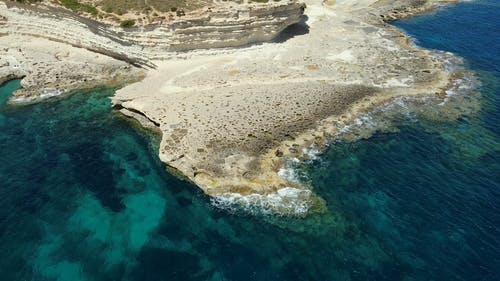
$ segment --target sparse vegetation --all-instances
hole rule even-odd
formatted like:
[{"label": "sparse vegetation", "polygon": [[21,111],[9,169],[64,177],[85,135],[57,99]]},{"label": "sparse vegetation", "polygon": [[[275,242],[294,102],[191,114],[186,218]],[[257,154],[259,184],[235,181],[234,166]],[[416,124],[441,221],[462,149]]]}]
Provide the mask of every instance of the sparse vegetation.
[{"label": "sparse vegetation", "polygon": [[[99,0],[101,1],[96,1],[96,5],[102,8],[102,10],[108,13],[116,13],[119,11],[125,11],[127,12],[136,11],[149,13],[153,11],[162,12],[176,12],[176,10],[181,9],[188,11],[202,7],[212,3],[212,0],[150,0],[146,1],[132,0]],[[172,7],[175,7],[175,10],[172,10]]]},{"label": "sparse vegetation", "polygon": [[147,8],[145,1],[127,0],[103,0],[98,2],[98,5],[101,6],[103,10],[109,13],[114,13],[120,15],[124,14],[127,11],[141,11]]},{"label": "sparse vegetation", "polygon": [[76,0],[59,0],[60,3],[65,7],[71,10],[81,12],[85,12],[90,14],[94,16],[98,16],[98,11],[95,7],[88,4],[82,3]]},{"label": "sparse vegetation", "polygon": [[43,0],[15,0],[15,2],[24,3],[33,3],[40,2]]},{"label": "sparse vegetation", "polygon": [[[173,20],[177,17],[185,16],[189,12],[207,6],[212,5],[214,0],[150,0],[146,1],[140,0],[49,0],[54,3],[58,3],[62,6],[78,13],[88,14],[97,19],[104,19],[108,21],[112,21],[119,24],[123,27],[130,27],[136,25],[146,24],[165,19]],[[12,0],[21,3],[37,3],[45,0]],[[279,0],[249,0],[260,3],[267,3],[270,1],[281,1]],[[236,3],[243,3],[243,0],[221,0]]]},{"label": "sparse vegetation", "polygon": [[131,27],[135,25],[135,20],[131,19],[127,19],[129,20],[125,20],[121,21],[120,26],[123,27],[128,28],[126,27]]}]

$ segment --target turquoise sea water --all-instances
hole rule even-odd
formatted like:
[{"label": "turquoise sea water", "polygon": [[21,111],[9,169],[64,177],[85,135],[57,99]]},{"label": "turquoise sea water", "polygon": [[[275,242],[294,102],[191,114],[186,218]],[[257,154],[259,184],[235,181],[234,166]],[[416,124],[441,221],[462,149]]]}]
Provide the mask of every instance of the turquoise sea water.
[{"label": "turquoise sea water", "polygon": [[[157,139],[137,129],[110,111],[110,90],[100,90],[22,107],[2,105],[0,113],[0,280],[335,280],[500,280],[500,20],[500,5],[494,0],[462,3],[430,14],[395,23],[417,39],[417,44],[430,48],[451,51],[465,58],[465,66],[476,71],[479,85],[481,109],[463,114],[458,120],[449,121],[416,114],[397,119],[397,130],[352,143],[335,142],[316,160],[299,167],[300,173],[327,202],[330,212],[299,220],[232,213],[212,207],[208,198],[191,185],[168,174],[156,156]],[[2,102],[19,83],[14,81],[0,87],[0,98]]]}]

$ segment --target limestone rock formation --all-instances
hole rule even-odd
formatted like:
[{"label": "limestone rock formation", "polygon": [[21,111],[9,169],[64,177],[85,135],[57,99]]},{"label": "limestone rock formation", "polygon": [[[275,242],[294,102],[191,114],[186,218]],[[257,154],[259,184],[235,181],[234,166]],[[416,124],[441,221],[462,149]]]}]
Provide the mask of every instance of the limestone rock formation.
[{"label": "limestone rock formation", "polygon": [[431,52],[408,44],[409,40],[402,32],[386,23],[383,16],[392,13],[392,7],[408,8],[405,13],[421,11],[422,7],[414,0],[337,0],[333,6],[327,6],[318,1],[308,0],[306,12],[308,32],[300,36],[295,36],[279,44],[267,44],[231,50],[187,53],[181,57],[157,62],[158,68],[150,71],[143,81],[120,89],[112,99],[116,108],[149,126],[161,130],[160,159],[186,176],[219,204],[234,203],[256,207],[275,213],[300,216],[309,212],[323,209],[322,201],[310,189],[294,179],[293,173],[287,167],[287,163],[305,159],[311,150],[319,150],[344,128],[360,121],[360,115],[400,97],[427,97],[442,94],[449,84],[452,75],[444,69],[444,59]]},{"label": "limestone rock formation", "polygon": [[21,78],[27,75],[26,71],[21,67],[19,63],[14,57],[10,56],[3,56],[1,57],[0,58],[0,84],[1,84],[9,80],[17,78]]},{"label": "limestone rock formation", "polygon": [[172,52],[181,51],[222,47],[233,47],[271,40],[289,25],[300,22],[304,9],[304,5],[295,1],[283,2],[233,4],[229,7],[221,4],[195,11],[173,21],[162,24],[124,28],[105,24],[98,21],[77,15],[72,12],[62,8],[42,5],[32,6],[8,1],[0,3],[0,33],[40,37],[68,44],[112,57],[135,65],[154,67],[150,62],[151,59],[164,59],[172,57]]}]

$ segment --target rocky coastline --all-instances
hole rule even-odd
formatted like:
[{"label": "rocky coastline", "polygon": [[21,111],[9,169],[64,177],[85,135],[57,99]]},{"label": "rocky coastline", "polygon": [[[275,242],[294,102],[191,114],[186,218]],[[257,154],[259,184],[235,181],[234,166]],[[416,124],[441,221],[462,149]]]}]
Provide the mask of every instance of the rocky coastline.
[{"label": "rocky coastline", "polygon": [[[432,52],[411,45],[407,36],[385,22],[429,10],[439,1],[413,0],[355,0],[320,1],[306,0],[307,8],[299,2],[278,2],[262,5],[242,4],[239,9],[228,9],[221,6],[194,17],[183,18],[169,25],[154,28],[140,27],[124,31],[116,27],[102,25],[76,16],[52,17],[55,7],[48,7],[46,12],[0,3],[0,44],[7,47],[0,51],[0,77],[23,77],[22,88],[10,101],[34,100],[42,95],[40,91],[47,88],[72,90],[102,84],[129,85],[119,90],[112,99],[115,109],[137,120],[146,127],[161,131],[160,160],[187,177],[220,205],[228,202],[256,207],[274,214],[301,216],[326,209],[325,203],[308,187],[290,177],[286,167],[287,162],[305,160],[311,150],[319,150],[345,127],[356,122],[360,115],[401,97],[441,97],[452,84],[456,74],[446,70],[444,60]],[[246,46],[251,43],[271,41],[284,31],[285,35],[280,42]],[[19,40],[27,40],[26,48],[19,48]],[[296,24],[290,31],[284,28]]]},{"label": "rocky coastline", "polygon": [[[178,52],[184,52],[194,49],[203,49],[227,47],[236,47],[271,40],[289,25],[300,22],[305,6],[295,1],[264,4],[232,4],[231,8],[215,4],[211,7],[204,8],[167,23],[125,28],[112,25],[74,13],[61,7],[41,4],[37,5],[22,4],[12,1],[0,1],[0,46],[0,58],[4,62],[0,66],[1,77],[17,78],[25,77],[22,82],[23,89],[15,93],[13,100],[24,101],[35,100],[45,92],[57,89],[66,92],[83,88],[91,88],[99,85],[112,86],[124,85],[142,79],[147,69],[155,68],[154,60],[163,60],[178,56]],[[12,66],[5,62],[12,62]],[[37,44],[36,48],[30,47]]]}]

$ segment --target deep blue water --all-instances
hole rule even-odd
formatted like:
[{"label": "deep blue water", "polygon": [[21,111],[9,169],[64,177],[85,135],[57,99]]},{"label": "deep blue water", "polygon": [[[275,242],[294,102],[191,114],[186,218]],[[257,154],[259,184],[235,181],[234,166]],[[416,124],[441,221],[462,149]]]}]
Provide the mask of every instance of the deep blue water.
[{"label": "deep blue water", "polygon": [[[0,280],[325,280],[500,280],[500,20],[500,6],[496,0],[463,3],[430,14],[395,23],[418,40],[417,44],[430,48],[451,51],[465,58],[467,67],[476,71],[479,82],[481,110],[465,113],[456,121],[422,117],[415,120],[399,120],[397,132],[376,134],[371,138],[351,143],[338,142],[331,145],[319,159],[300,168],[317,192],[327,201],[330,212],[300,220],[233,214],[210,207],[210,201],[193,186],[168,174],[156,156],[157,138],[137,129],[110,111],[110,90],[100,90],[22,107],[2,105],[0,113]],[[0,100],[4,100],[19,83],[14,81],[0,87]]]}]

